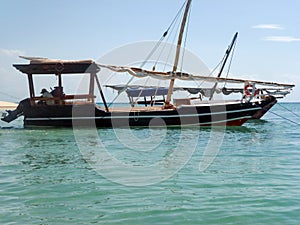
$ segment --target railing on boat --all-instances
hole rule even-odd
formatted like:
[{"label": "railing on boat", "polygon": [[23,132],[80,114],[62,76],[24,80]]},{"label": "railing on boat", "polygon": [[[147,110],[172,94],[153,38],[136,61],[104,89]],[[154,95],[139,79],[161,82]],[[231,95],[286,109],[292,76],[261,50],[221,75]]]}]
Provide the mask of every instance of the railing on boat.
[{"label": "railing on boat", "polygon": [[91,104],[95,102],[96,95],[85,94],[81,94],[79,95],[66,95],[59,97],[46,98],[44,97],[34,97],[30,98],[31,104],[32,105],[34,105],[47,104],[47,102],[55,101],[51,103],[53,104],[48,104],[49,105],[57,105],[74,104],[78,104],[82,103],[87,104]]}]

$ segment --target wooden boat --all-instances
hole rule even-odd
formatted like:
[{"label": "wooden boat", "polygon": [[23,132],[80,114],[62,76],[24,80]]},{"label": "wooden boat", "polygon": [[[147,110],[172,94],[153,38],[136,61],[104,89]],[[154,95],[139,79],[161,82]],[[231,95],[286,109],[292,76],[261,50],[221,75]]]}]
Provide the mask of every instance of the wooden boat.
[{"label": "wooden boat", "polygon": [[[251,119],[259,119],[276,103],[278,97],[284,97],[295,85],[229,78],[222,78],[221,75],[227,59],[236,40],[237,34],[226,52],[226,56],[221,69],[217,77],[195,75],[181,72],[177,70],[183,36],[185,29],[186,21],[190,8],[191,0],[187,0],[178,39],[175,61],[171,72],[160,72],[133,67],[104,65],[91,60],[74,61],[58,60],[53,60],[42,58],[25,58],[30,60],[29,64],[12,65],[21,72],[27,75],[29,86],[30,97],[22,100],[16,110],[10,111],[1,120],[9,122],[20,116],[24,116],[24,126],[57,127],[88,126],[94,125],[98,127],[143,127],[153,126],[157,127],[166,126],[239,126]],[[110,108],[107,103],[97,73],[103,68],[111,70],[117,73],[127,73],[136,77],[143,77],[147,76],[171,81],[167,87],[131,86],[127,85],[106,85],[120,92],[127,92],[130,102],[130,108]],[[65,94],[63,90],[62,76],[71,74],[75,76],[83,73],[89,80],[88,94]],[[58,84],[52,92],[52,97],[44,97],[36,96],[33,76],[51,75],[57,76]],[[175,80],[201,80],[215,83],[211,88],[191,87],[174,87]],[[179,89],[190,91],[190,93],[202,93],[203,99],[206,95],[207,100],[198,98],[196,103],[192,103],[195,98],[172,99],[173,92]],[[213,100],[214,93],[221,90],[225,95],[238,92],[243,93],[239,99],[219,101]],[[218,84],[223,82],[242,85],[242,88],[226,88],[218,89]],[[103,103],[102,107],[95,103],[95,87],[98,88]],[[164,104],[158,106],[156,103]],[[157,100],[158,95],[161,99]],[[260,88],[255,88],[260,85]]]}]

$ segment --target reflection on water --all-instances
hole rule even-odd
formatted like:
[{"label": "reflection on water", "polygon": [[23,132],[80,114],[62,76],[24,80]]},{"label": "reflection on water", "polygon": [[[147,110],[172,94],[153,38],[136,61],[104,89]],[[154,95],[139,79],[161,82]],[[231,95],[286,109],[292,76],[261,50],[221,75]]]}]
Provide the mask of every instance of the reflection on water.
[{"label": "reflection on water", "polygon": [[[0,224],[127,224],[275,224],[299,224],[300,180],[300,166],[299,148],[300,132],[299,127],[288,123],[282,119],[271,116],[262,121],[250,121],[242,127],[229,127],[225,130],[223,142],[213,163],[203,172],[199,172],[199,163],[207,145],[209,137],[218,139],[218,135],[213,135],[212,128],[187,128],[184,133],[179,129],[173,129],[151,131],[144,128],[130,130],[132,135],[139,140],[145,138],[147,144],[151,144],[150,138],[156,138],[160,132],[165,135],[157,149],[144,148],[138,149],[122,148],[112,129],[100,129],[96,131],[113,156],[139,166],[146,162],[152,163],[159,158],[167,158],[171,156],[180,137],[189,142],[198,134],[197,147],[192,156],[181,170],[168,179],[154,185],[142,187],[129,187],[114,183],[101,176],[85,161],[78,148],[72,129],[0,129]],[[87,139],[81,141],[89,146],[92,154],[99,143],[90,138],[86,130]],[[213,128],[217,134],[223,131],[218,128]],[[182,149],[189,147],[187,143]],[[134,147],[140,147],[135,142]]]}]

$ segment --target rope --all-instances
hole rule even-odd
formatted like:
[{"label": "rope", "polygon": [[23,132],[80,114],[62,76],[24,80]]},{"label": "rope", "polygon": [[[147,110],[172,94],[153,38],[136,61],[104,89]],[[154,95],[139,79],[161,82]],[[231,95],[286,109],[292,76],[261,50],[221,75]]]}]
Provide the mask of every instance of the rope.
[{"label": "rope", "polygon": [[290,122],[299,126],[300,126],[300,124],[294,121],[280,115],[271,111],[268,111],[271,113],[277,116]]},{"label": "rope", "polygon": [[112,100],[108,107],[108,108],[111,107],[112,103],[113,105],[115,101],[121,94],[122,93],[126,90],[128,86],[134,78],[134,76],[132,76],[129,80],[124,87],[125,88],[123,88],[119,91],[118,92],[117,96]]},{"label": "rope", "polygon": [[[169,34],[163,46],[155,63],[153,67],[153,69],[154,71],[160,59],[163,52],[165,51],[167,43],[168,43],[170,36]],[[173,25],[168,28],[168,31],[165,32],[164,35],[168,33],[168,32],[170,33],[173,33],[174,29],[177,26]],[[172,24],[174,24],[178,23],[179,16],[179,12],[178,14],[172,22]],[[168,56],[166,62],[167,62],[170,56],[171,52],[171,50],[169,50]],[[162,71],[165,71],[166,65],[165,63],[164,70]],[[169,32],[170,28],[171,28],[171,31]],[[174,43],[174,40],[173,41]]]},{"label": "rope", "polygon": [[[141,68],[145,66],[145,65],[149,60],[156,50],[158,49],[162,42],[168,34],[169,30],[173,27],[174,24],[178,19],[183,10],[183,9],[186,4],[186,3],[187,2],[183,3],[181,7],[178,11],[175,17],[172,21],[171,23],[160,39],[151,51],[146,58],[141,64]],[[126,84],[123,89],[118,92],[118,94],[112,101],[109,105],[108,107],[110,107],[116,100],[121,94],[122,93],[126,90],[128,86],[132,81],[134,79],[133,75]],[[155,65],[156,65],[155,63],[154,67],[155,69]]]},{"label": "rope", "polygon": [[180,9],[178,11],[175,17],[168,28],[167,31],[171,28],[178,19],[183,10],[183,9],[186,4],[186,0],[182,5]]},{"label": "rope", "polygon": [[[136,98],[134,102],[133,101],[133,105],[136,105],[138,101],[139,97],[140,98],[143,91],[143,89],[141,89],[138,96]],[[148,83],[149,79],[149,77],[148,77],[145,82],[144,85],[145,83],[145,87],[147,83]]]},{"label": "rope", "polygon": [[[211,77],[217,69],[223,62],[224,61],[226,56],[224,55],[222,59],[213,70],[209,73],[208,77]],[[200,88],[206,81],[204,80],[200,82],[197,81],[199,80],[194,80],[195,84],[196,82],[197,88]],[[187,96],[191,96],[193,94],[190,94]]]},{"label": "rope", "polygon": [[149,54],[148,55],[144,61],[141,65],[140,67],[142,68],[148,61],[150,58],[158,48],[162,42],[164,38],[168,35],[169,30],[173,27],[174,24],[177,20],[184,7],[186,3],[184,3],[177,13],[175,17],[169,26],[160,39]]},{"label": "rope", "polygon": [[[224,55],[222,59],[215,67],[209,74],[208,77],[211,77],[217,69],[217,68],[221,66],[221,65],[224,61],[226,57],[226,55]],[[204,83],[207,81],[203,81],[199,83],[196,79],[195,82],[196,83],[198,88],[200,88],[203,84]],[[188,95],[191,96],[191,95],[192,94]]]},{"label": "rope", "polygon": [[277,104],[288,111],[294,115],[298,117],[300,117],[300,116],[289,109],[285,107],[279,103],[277,103]]},{"label": "rope", "polygon": [[[151,51],[146,58],[142,63],[140,67],[142,68],[147,63],[151,57],[161,44],[163,40],[165,37],[164,35],[163,35]],[[166,30],[165,35],[167,32]]]},{"label": "rope", "polygon": [[[177,26],[177,29],[174,35],[173,39],[171,43],[175,43],[175,42],[177,38],[176,34],[178,34],[180,27],[181,26]],[[173,48],[170,47],[168,53],[166,61],[167,62],[168,62],[171,55],[171,53],[173,49]],[[165,64],[163,70],[164,72],[166,70],[167,64],[166,62]]]},{"label": "rope", "polygon": [[8,97],[18,100],[21,99],[17,97],[6,93],[0,91],[0,95],[1,94]]}]

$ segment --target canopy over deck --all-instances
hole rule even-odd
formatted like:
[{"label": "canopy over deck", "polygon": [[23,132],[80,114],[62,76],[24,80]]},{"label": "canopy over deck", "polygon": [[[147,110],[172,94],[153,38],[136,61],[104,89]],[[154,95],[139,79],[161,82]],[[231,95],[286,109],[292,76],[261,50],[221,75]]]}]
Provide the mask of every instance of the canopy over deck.
[{"label": "canopy over deck", "polygon": [[[21,56],[21,58],[31,61],[27,64],[14,64],[13,66],[21,72],[27,74],[28,80],[30,97],[30,101],[31,105],[35,105],[42,101],[53,100],[55,104],[61,105],[66,103],[66,101],[78,99],[83,100],[94,103],[95,98],[94,93],[95,79],[100,88],[100,84],[96,75],[100,70],[100,67],[92,60],[56,60],[44,58],[34,57],[27,57]],[[73,74],[71,75],[79,74],[81,75],[86,74],[90,78],[89,86],[89,90],[87,94],[66,95],[63,91],[62,76],[64,74]],[[33,77],[35,75],[53,75],[57,76],[57,80],[58,84],[52,92],[53,98],[47,98],[36,96]]]},{"label": "canopy over deck", "polygon": [[92,60],[79,60],[75,61],[67,60],[53,60],[42,58],[27,58],[25,59],[30,59],[30,63],[28,64],[14,64],[13,66],[17,69],[23,73],[28,74],[77,74],[92,73],[96,73],[100,71],[100,67]]},{"label": "canopy over deck", "polygon": [[168,88],[158,87],[160,88],[145,88],[141,89],[137,88],[128,88],[126,91],[129,96],[134,97],[139,97],[156,96],[160,96],[167,95],[168,91]]}]

